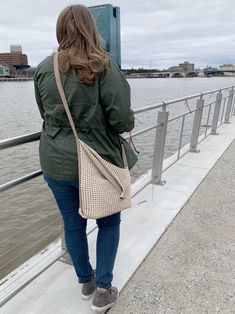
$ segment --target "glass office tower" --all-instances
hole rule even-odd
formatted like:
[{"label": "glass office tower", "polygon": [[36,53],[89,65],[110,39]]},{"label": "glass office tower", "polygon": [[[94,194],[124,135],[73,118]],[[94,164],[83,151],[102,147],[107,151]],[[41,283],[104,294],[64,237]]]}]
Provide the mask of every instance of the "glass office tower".
[{"label": "glass office tower", "polygon": [[121,54],[120,31],[120,7],[115,7],[110,4],[106,4],[104,5],[100,5],[89,7],[90,10],[96,22],[97,27],[101,37],[102,48],[103,48],[109,53],[111,57],[117,64],[121,69]]}]

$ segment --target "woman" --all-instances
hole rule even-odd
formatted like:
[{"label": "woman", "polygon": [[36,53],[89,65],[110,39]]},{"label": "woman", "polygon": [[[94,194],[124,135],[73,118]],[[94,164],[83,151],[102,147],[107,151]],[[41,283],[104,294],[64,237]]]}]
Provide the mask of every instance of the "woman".
[{"label": "woman", "polygon": [[[98,227],[96,273],[89,262],[88,246],[86,234],[87,220],[82,218],[78,213],[79,204],[77,158],[75,138],[73,134],[58,91],[56,86],[53,68],[53,55],[40,62],[35,74],[35,93],[37,102],[41,115],[44,120],[40,142],[40,161],[45,179],[53,193],[62,216],[64,224],[65,240],[68,252],[70,254],[79,283],[83,283],[81,295],[83,299],[89,299],[94,295],[92,303],[92,310],[103,311],[113,306],[117,302],[118,292],[116,288],[112,287],[113,271],[119,240],[120,213],[96,220]],[[133,112],[130,108],[130,87],[115,64],[110,59],[107,53],[101,49],[99,35],[89,9],[82,5],[72,5],[64,9],[58,17],[56,30],[59,47],[59,65],[62,83],[79,138],[93,148],[105,159],[120,167],[123,166],[121,155],[120,141],[124,143],[130,169],[137,160],[136,156],[125,141],[117,134],[130,131],[134,126],[134,119]]]}]

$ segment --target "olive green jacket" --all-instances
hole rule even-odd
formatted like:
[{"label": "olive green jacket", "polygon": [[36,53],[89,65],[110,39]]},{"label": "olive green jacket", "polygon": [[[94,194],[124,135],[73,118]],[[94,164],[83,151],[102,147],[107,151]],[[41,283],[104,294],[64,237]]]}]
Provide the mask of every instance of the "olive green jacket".
[{"label": "olive green jacket", "polygon": [[[132,130],[134,126],[134,117],[133,112],[130,107],[130,90],[129,85],[116,65],[110,60],[110,69],[103,72],[96,77],[95,83],[91,86],[86,85],[76,79],[72,73],[65,74],[61,74],[61,78],[66,96],[79,138],[95,150],[106,160],[111,162],[119,167],[123,166],[121,155],[121,151],[120,142],[124,142],[129,168],[133,167],[137,160],[137,157],[128,144],[119,134],[125,132]],[[55,82],[52,55],[41,62],[37,67],[34,78],[36,99],[40,113],[44,121],[40,141],[39,149],[41,166],[44,174],[58,180],[78,180],[76,142],[66,114]]]}]

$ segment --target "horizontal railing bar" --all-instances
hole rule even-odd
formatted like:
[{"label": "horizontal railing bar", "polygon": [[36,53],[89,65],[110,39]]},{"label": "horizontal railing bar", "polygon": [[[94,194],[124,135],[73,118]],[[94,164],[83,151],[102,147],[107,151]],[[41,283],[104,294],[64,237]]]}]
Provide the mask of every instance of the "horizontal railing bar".
[{"label": "horizontal railing bar", "polygon": [[222,89],[213,90],[208,92],[202,93],[197,94],[186,97],[178,98],[179,99],[174,99],[169,101],[158,103],[154,105],[144,107],[134,110],[134,113],[137,114],[147,111],[163,107],[163,106],[167,106],[187,100],[196,98],[201,97],[212,94],[213,93],[221,91],[235,88],[235,86],[231,86],[231,87],[222,88]]},{"label": "horizontal railing bar", "polygon": [[216,102],[217,101],[212,101],[214,102],[211,102],[203,106],[205,107],[202,108],[205,108],[209,106],[210,106]]},{"label": "horizontal railing bar", "polygon": [[[16,186],[26,182],[32,179],[41,175],[42,175],[42,171],[40,170],[33,173],[26,175],[22,177],[9,182],[4,184],[0,185],[0,193],[8,190]],[[134,133],[130,136],[135,137],[146,132],[151,130],[154,129],[160,125],[154,125],[150,127],[149,127]],[[131,137],[129,136],[128,136],[123,137],[127,140]]]},{"label": "horizontal railing bar", "polygon": [[166,106],[173,105],[171,104],[178,103],[184,101],[189,100],[200,97],[200,96],[204,96],[203,95],[202,93],[198,94],[197,94],[187,97],[180,98],[176,99],[166,102],[165,103]]},{"label": "horizontal railing bar", "polygon": [[[143,129],[132,134],[131,135],[132,138],[147,132],[158,127],[159,126],[161,125],[158,124],[156,125],[154,125],[150,127]],[[124,139],[128,140],[130,137],[130,135],[126,135],[128,136],[124,136]]]},{"label": "horizontal railing bar", "polygon": [[20,136],[13,138],[0,141],[0,150],[16,146],[27,143],[39,140],[40,138],[41,132],[37,132],[35,133],[31,133],[26,135]]},{"label": "horizontal railing bar", "polygon": [[[216,103],[216,99],[215,101],[208,103],[205,105],[204,105],[203,109],[204,108],[214,103]],[[222,97],[221,100],[225,100],[230,96],[224,96],[226,97]]]},{"label": "horizontal railing bar", "polygon": [[189,111],[191,112],[187,112],[181,115],[174,117],[173,118],[168,120],[168,123],[178,119],[182,117],[193,113],[197,111],[197,109],[193,110]]},{"label": "horizontal railing bar", "polygon": [[[170,122],[171,122],[175,120],[184,116],[188,115],[197,111],[197,109],[193,109],[195,110],[190,110],[190,112],[187,112],[181,115],[175,117],[167,121]],[[203,106],[203,108],[207,107],[211,105],[217,101],[213,101],[213,102],[207,104]],[[227,97],[223,97],[222,100],[225,99],[229,98],[228,97],[227,95]]]},{"label": "horizontal railing bar", "polygon": [[232,86],[231,86],[219,89],[206,92],[200,94],[200,96],[204,96],[208,95],[221,91],[225,91],[226,90],[235,88],[235,85],[234,85]]},{"label": "horizontal railing bar", "polygon": [[0,193],[9,190],[11,188],[26,182],[41,175],[42,175],[42,171],[40,170],[16,179],[4,184],[0,185]]},{"label": "horizontal railing bar", "polygon": [[147,106],[137,109],[134,110],[134,114],[138,114],[149,111],[155,109],[161,108],[165,105],[164,104],[163,102],[159,103],[158,103],[154,105]]},{"label": "horizontal railing bar", "polygon": [[187,97],[175,99],[171,101],[158,103],[154,105],[144,107],[134,110],[134,113],[137,114],[149,111],[150,110],[161,108],[165,106],[169,106],[169,105],[173,104],[187,100],[199,97],[202,94],[197,94],[199,95],[194,95]]}]

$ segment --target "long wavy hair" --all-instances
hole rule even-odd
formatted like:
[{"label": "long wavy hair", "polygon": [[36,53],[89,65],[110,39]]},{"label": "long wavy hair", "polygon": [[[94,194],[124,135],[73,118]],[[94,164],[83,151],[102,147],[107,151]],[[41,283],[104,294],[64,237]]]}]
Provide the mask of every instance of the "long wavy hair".
[{"label": "long wavy hair", "polygon": [[91,86],[95,81],[95,75],[109,68],[108,64],[109,56],[107,52],[102,49],[99,34],[92,16],[88,8],[83,5],[72,5],[65,8],[60,14],[57,20],[56,31],[57,38],[59,45],[58,51],[59,53],[59,68],[62,73],[66,73],[72,70],[77,78],[84,83]]}]

